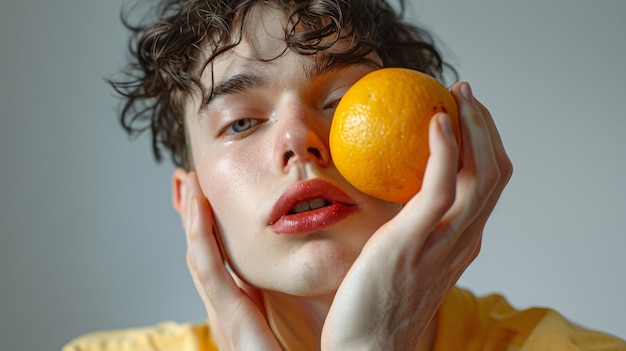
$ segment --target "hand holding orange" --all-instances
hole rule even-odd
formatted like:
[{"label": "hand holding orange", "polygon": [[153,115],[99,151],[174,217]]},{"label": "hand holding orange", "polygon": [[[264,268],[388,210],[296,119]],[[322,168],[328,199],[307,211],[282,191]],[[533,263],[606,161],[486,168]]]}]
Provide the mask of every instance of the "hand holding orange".
[{"label": "hand holding orange", "polygon": [[335,165],[344,178],[359,190],[369,195],[391,202],[405,203],[419,191],[429,155],[428,131],[431,118],[438,112],[445,112],[450,116],[452,128],[459,142],[460,137],[457,106],[454,97],[441,83],[434,78],[418,71],[401,68],[384,68],[369,73],[356,82],[344,95],[338,105],[334,114],[329,137],[330,149]]}]

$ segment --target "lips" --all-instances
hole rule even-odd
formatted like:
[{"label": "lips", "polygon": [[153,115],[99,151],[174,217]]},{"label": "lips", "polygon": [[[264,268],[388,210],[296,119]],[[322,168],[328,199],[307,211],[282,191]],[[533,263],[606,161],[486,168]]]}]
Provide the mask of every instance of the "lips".
[{"label": "lips", "polygon": [[342,220],[356,211],[357,207],[353,199],[341,190],[328,182],[318,179],[314,179],[309,181],[299,182],[289,186],[276,202],[269,216],[269,226],[277,234],[299,234],[322,230]]}]

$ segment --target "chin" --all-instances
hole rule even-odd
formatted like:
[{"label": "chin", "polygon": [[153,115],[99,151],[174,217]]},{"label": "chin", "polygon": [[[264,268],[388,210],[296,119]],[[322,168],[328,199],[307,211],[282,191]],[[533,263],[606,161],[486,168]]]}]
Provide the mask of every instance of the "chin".
[{"label": "chin", "polygon": [[278,292],[294,296],[309,297],[334,295],[358,255],[358,251],[349,250],[336,242],[322,241],[310,242],[292,251],[289,255],[282,257],[277,261],[253,264],[247,262],[236,270],[245,281],[259,289]]},{"label": "chin", "polygon": [[282,292],[292,295],[307,297],[333,295],[338,289],[355,260],[358,255],[358,252],[349,253],[345,248],[329,247],[322,245],[313,245],[309,249],[304,252],[299,252],[300,256],[295,263],[282,275],[284,278],[281,285],[283,286]]}]

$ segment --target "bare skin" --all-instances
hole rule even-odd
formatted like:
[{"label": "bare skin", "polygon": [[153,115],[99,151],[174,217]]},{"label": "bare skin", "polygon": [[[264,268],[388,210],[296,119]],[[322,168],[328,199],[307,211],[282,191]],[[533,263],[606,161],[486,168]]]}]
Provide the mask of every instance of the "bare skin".
[{"label": "bare skin", "polygon": [[[197,116],[190,112],[186,121],[196,171],[177,170],[173,175],[174,205],[181,217],[188,241],[187,263],[196,287],[206,307],[211,330],[221,350],[380,350],[430,350],[433,346],[437,310],[460,276],[478,254],[485,224],[512,172],[512,168],[490,114],[473,96],[468,83],[457,83],[450,89],[459,105],[462,135],[460,169],[458,148],[449,126],[449,117],[443,113],[434,116],[430,125],[430,156],[421,192],[403,206],[368,197],[352,187],[336,172],[328,148],[329,118],[333,99],[373,67],[356,65],[314,77],[306,76],[305,69],[313,60],[288,52],[270,63],[248,59],[256,54],[281,50],[271,27],[254,37],[255,46],[242,43],[239,51],[215,65],[215,84],[243,73],[268,72],[262,83],[211,102],[205,116]],[[298,235],[280,235],[273,232],[267,216],[280,194],[291,184],[318,178],[345,192],[358,210],[340,221]],[[274,14],[261,10],[259,20]],[[201,110],[191,104],[189,111]],[[224,258],[232,269],[226,269]]]}]

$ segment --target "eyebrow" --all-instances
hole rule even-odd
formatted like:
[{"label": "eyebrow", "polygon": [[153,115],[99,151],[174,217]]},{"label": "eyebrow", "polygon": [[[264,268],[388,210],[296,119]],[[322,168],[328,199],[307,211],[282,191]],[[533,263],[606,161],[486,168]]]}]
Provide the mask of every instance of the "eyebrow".
[{"label": "eyebrow", "polygon": [[[250,71],[239,73],[215,85],[211,92],[209,99],[203,103],[201,110],[205,110],[212,101],[222,96],[240,94],[244,93],[245,91],[257,89],[270,89],[272,78],[265,72],[261,70],[250,70]],[[371,60],[366,58],[348,61],[342,60],[334,60],[332,56],[324,55],[314,61],[313,65],[302,65],[297,68],[303,71],[307,80],[309,81],[331,71],[337,71],[348,67],[361,65],[376,68],[381,68],[378,64]]]},{"label": "eyebrow", "polygon": [[209,100],[206,104],[210,103],[210,101],[224,95],[232,95],[244,92],[244,91],[249,90],[263,88],[269,88],[271,78],[264,72],[259,72],[251,71],[249,72],[239,73],[214,86]]},{"label": "eyebrow", "polygon": [[314,64],[310,66],[303,66],[301,67],[305,74],[307,80],[312,80],[328,72],[337,71],[350,67],[357,66],[362,66],[374,68],[381,68],[381,66],[372,60],[365,57],[361,57],[353,60],[339,60],[335,57],[331,55],[323,55],[320,57],[315,59]]}]

